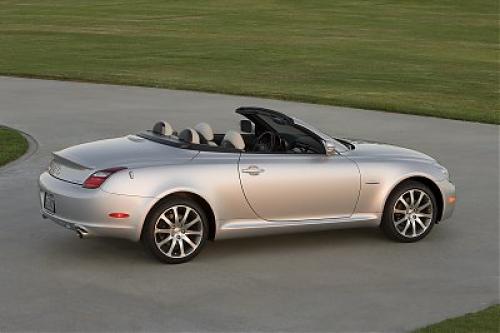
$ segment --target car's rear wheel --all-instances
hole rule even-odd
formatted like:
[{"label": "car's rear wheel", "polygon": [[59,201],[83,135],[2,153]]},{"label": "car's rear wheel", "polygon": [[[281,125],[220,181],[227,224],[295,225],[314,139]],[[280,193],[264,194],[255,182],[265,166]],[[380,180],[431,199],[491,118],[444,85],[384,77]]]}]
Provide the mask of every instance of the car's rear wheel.
[{"label": "car's rear wheel", "polygon": [[391,239],[402,242],[414,242],[422,239],[429,234],[437,219],[437,203],[434,193],[424,184],[414,181],[408,181],[397,187],[390,195],[386,203],[382,219],[381,228],[385,234]]},{"label": "car's rear wheel", "polygon": [[170,264],[176,264],[186,262],[194,258],[202,249],[208,237],[208,221],[205,213],[202,207],[196,201],[186,198],[172,198],[166,200],[156,207],[153,210],[149,215],[143,230],[142,240],[147,249],[158,259],[163,262]]}]

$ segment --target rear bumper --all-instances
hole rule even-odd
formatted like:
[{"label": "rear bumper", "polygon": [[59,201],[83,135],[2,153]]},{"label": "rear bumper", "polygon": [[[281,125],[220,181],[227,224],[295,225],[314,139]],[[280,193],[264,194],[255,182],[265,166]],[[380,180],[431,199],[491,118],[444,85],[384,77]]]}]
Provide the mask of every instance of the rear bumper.
[{"label": "rear bumper", "polygon": [[454,184],[447,180],[437,183],[441,191],[443,198],[442,197],[443,203],[443,210],[441,216],[440,221],[447,219],[451,216],[455,208],[456,200],[456,195],[455,188]]},{"label": "rear bumper", "polygon": [[[91,236],[123,238],[135,241],[139,240],[144,220],[153,198],[112,194],[99,190],[85,189],[79,185],[66,182],[55,178],[46,172],[41,175],[39,180],[41,215],[66,228],[81,233],[84,237]],[[44,208],[45,193],[51,193],[55,200],[55,214]],[[118,219],[109,217],[109,214],[115,212],[124,212],[130,215],[126,218]]]}]

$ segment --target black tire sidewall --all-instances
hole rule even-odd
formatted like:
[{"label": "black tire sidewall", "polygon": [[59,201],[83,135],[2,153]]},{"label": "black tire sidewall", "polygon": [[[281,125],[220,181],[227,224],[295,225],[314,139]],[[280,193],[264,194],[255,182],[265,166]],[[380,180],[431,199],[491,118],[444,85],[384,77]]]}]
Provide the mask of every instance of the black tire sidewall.
[{"label": "black tire sidewall", "polygon": [[[420,182],[414,181],[409,181],[399,185],[392,191],[387,200],[384,209],[381,225],[382,231],[391,239],[401,242],[415,242],[424,238],[429,234],[437,220],[437,213],[438,209],[436,197],[430,188],[426,185]],[[402,194],[411,189],[416,189],[424,191],[430,198],[433,206],[433,214],[431,223],[428,229],[422,234],[413,238],[406,237],[400,234],[396,229],[396,227],[393,222],[393,209],[397,200]]]},{"label": "black tire sidewall", "polygon": [[[180,198],[175,197],[164,200],[155,206],[147,216],[143,230],[142,237],[142,241],[144,245],[152,255],[163,263],[172,264],[180,264],[191,260],[199,254],[204,246],[208,238],[209,226],[207,216],[203,208],[194,200],[187,198]],[[166,256],[156,245],[154,235],[155,224],[160,215],[171,207],[177,205],[182,205],[187,206],[196,211],[199,215],[203,224],[203,232],[201,242],[194,252],[183,258],[173,258]]]}]

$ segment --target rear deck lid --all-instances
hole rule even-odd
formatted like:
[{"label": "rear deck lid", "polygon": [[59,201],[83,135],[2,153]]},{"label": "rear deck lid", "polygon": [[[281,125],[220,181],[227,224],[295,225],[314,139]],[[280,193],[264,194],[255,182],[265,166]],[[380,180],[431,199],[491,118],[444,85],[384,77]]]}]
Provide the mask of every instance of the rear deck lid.
[{"label": "rear deck lid", "polygon": [[49,166],[49,174],[56,178],[69,182],[77,184],[81,184],[94,172],[92,168],[89,168],[66,159],[54,153],[54,157]]},{"label": "rear deck lid", "polygon": [[83,144],[67,148],[53,153],[54,157],[49,167],[49,172],[53,177],[73,183],[78,184],[82,184],[90,175],[96,171],[114,167],[126,167],[131,169],[141,167],[161,165],[183,164],[188,162],[194,158],[199,152],[196,150],[185,149],[166,145],[155,142],[133,135],[121,138],[102,140]]}]

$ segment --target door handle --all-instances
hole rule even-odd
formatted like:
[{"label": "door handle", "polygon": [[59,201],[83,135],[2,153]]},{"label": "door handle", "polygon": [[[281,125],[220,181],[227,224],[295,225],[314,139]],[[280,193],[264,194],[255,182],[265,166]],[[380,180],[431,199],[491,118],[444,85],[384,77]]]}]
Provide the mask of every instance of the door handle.
[{"label": "door handle", "polygon": [[262,169],[255,165],[252,165],[247,168],[243,169],[242,170],[243,173],[247,173],[251,175],[258,175],[266,170]]}]

